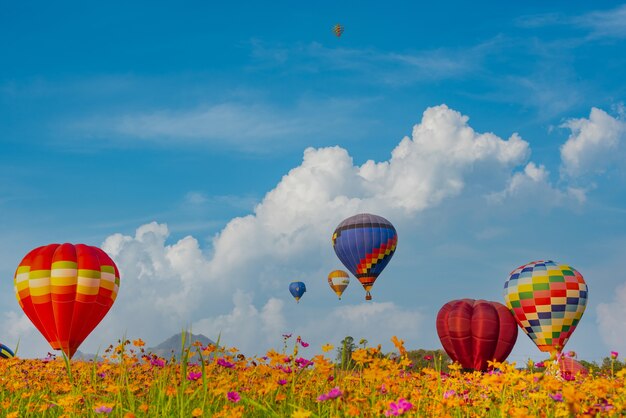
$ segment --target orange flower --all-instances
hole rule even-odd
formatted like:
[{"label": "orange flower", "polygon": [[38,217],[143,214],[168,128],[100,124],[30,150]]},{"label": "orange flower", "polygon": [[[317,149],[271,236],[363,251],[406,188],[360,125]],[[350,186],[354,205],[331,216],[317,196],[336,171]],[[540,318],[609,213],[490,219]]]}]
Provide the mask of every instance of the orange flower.
[{"label": "orange flower", "polygon": [[203,410],[199,408],[195,408],[192,412],[192,416],[194,417],[198,417],[202,416],[203,412]]},{"label": "orange flower", "polygon": [[137,347],[141,347],[145,346],[145,342],[141,339],[136,339],[138,340],[133,340],[133,345]]},{"label": "orange flower", "polygon": [[407,351],[404,347],[404,341],[397,338],[398,337],[394,335],[391,339],[392,342],[399,351],[401,355],[405,355],[407,352]]}]

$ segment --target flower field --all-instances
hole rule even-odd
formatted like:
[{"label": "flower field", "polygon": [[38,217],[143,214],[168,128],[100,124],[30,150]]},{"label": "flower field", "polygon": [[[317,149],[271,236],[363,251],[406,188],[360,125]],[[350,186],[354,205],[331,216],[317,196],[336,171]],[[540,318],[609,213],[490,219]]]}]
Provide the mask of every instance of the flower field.
[{"label": "flower field", "polygon": [[439,359],[427,356],[428,366],[418,369],[412,366],[401,339],[393,338],[398,353],[383,355],[379,348],[359,348],[353,351],[350,366],[336,364],[331,358],[333,345],[322,346],[324,353],[310,358],[302,354],[308,345],[298,336],[292,348],[269,352],[263,357],[246,358],[234,348],[195,345],[183,350],[181,360],[159,358],[144,351],[142,340],[120,341],[116,348],[111,346],[98,361],[69,361],[52,357],[42,360],[12,358],[0,362],[0,412],[3,417],[82,417],[86,416],[143,417],[296,417],[466,416],[557,417],[580,416],[622,416],[626,402],[625,371],[593,373],[583,378],[563,379],[548,369],[540,372],[533,368],[518,369],[512,364],[495,364],[494,372],[463,372],[457,365],[450,365],[443,373]]}]

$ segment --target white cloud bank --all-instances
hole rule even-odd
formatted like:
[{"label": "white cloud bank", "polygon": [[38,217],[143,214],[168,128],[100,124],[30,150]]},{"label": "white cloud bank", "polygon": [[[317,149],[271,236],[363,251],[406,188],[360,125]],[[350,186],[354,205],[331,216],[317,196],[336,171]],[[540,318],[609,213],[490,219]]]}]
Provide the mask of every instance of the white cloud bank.
[{"label": "white cloud bank", "polygon": [[602,173],[609,169],[613,166],[619,164],[623,165],[626,161],[626,122],[613,117],[601,109],[592,108],[589,118],[571,119],[561,126],[571,129],[571,134],[561,149],[562,164],[561,168],[562,174],[574,178],[592,174]]},{"label": "white cloud bank", "polygon": [[622,353],[626,352],[626,323],[623,318],[626,318],[626,282],[615,289],[614,300],[610,302],[597,304],[597,320],[601,337],[610,349]]},{"label": "white cloud bank", "polygon": [[120,338],[124,332],[131,337],[140,336],[153,344],[188,326],[215,339],[220,332],[225,345],[236,345],[245,353],[259,353],[260,346],[275,346],[283,331],[300,332],[315,345],[336,341],[346,335],[369,338],[375,343],[387,341],[393,334],[417,342],[424,316],[418,309],[406,309],[391,303],[378,303],[330,308],[321,300],[295,312],[285,288],[285,280],[310,278],[310,293],[327,286],[318,278],[337,264],[329,242],[333,230],[343,218],[359,212],[373,212],[399,223],[412,221],[416,213],[459,195],[468,187],[494,194],[506,187],[501,199],[523,192],[530,193],[537,187],[552,190],[545,168],[528,162],[523,173],[515,173],[515,168],[525,163],[530,153],[529,145],[516,134],[505,140],[491,133],[478,133],[469,126],[467,117],[443,105],[426,109],[420,123],[413,128],[412,136],[403,138],[393,151],[389,160],[381,162],[369,161],[356,167],[347,151],[338,147],[305,150],[302,163],[284,176],[274,189],[267,193],[251,215],[232,219],[214,239],[210,252],[204,252],[195,238],[187,236],[172,244],[166,244],[169,233],[168,226],[154,222],[139,227],[134,236],[118,234],[110,235],[101,246],[117,263],[122,276],[119,296],[113,308],[84,349],[91,350]]}]

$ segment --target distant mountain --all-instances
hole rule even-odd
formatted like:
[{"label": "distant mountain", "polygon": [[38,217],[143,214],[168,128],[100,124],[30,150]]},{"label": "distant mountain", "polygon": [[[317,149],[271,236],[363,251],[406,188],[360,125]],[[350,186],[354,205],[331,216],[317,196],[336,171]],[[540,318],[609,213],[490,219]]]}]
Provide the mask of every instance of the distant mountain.
[{"label": "distant mountain", "polygon": [[[173,354],[177,358],[180,356],[182,344],[182,339],[183,333],[181,332],[170,337],[156,346],[144,349],[146,353],[152,353],[169,360]],[[190,347],[193,343],[197,341],[201,343],[203,348],[211,344],[215,344],[215,342],[201,334],[192,334],[188,332],[185,335],[185,348]],[[89,353],[84,353],[79,350],[77,350],[73,357],[73,360],[89,361],[94,359],[97,355]],[[98,357],[102,360],[102,352]]]},{"label": "distant mountain", "polygon": [[[148,349],[145,351],[153,353],[161,357],[167,358],[172,356],[173,353],[177,358],[181,353],[183,332],[181,332],[172,336],[156,346]],[[190,347],[193,343],[197,341],[204,347],[211,344],[215,344],[215,342],[201,334],[192,334],[188,332],[185,335],[185,348]]]}]

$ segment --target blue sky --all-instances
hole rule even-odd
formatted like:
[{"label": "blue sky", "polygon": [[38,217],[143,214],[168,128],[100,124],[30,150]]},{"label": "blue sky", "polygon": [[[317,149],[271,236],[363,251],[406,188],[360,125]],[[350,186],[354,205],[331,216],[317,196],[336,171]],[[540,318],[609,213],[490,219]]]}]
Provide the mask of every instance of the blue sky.
[{"label": "blue sky", "polygon": [[[612,350],[626,351],[626,276],[622,272],[626,240],[626,123],[624,103],[626,96],[626,5],[616,2],[565,2],[517,5],[476,2],[399,3],[393,7],[361,2],[318,2],[309,6],[277,1],[263,10],[250,3],[212,5],[195,1],[182,6],[151,2],[112,2],[97,6],[66,2],[60,5],[3,3],[0,7],[0,270],[1,341],[29,356],[45,355],[48,348],[15,301],[11,279],[20,259],[32,248],[53,242],[82,242],[106,248],[122,271],[121,295],[105,320],[82,345],[91,352],[127,334],[155,344],[186,326],[249,352],[280,345],[282,332],[297,332],[314,344],[337,343],[347,334],[390,348],[389,338],[396,333],[411,348],[439,348],[433,321],[439,308],[448,300],[465,297],[502,301],[502,287],[511,269],[537,259],[553,259],[576,267],[589,284],[589,306],[568,347],[584,358],[599,359]],[[340,304],[326,284],[327,272],[341,267],[329,244],[333,228],[346,216],[367,210],[390,219],[400,234],[397,253],[373,289],[374,303],[363,303],[363,290],[353,281]],[[511,360],[542,356],[521,333]],[[309,291],[296,306],[287,291],[289,281],[305,280]],[[339,21],[346,29],[338,40],[330,29]]]}]

